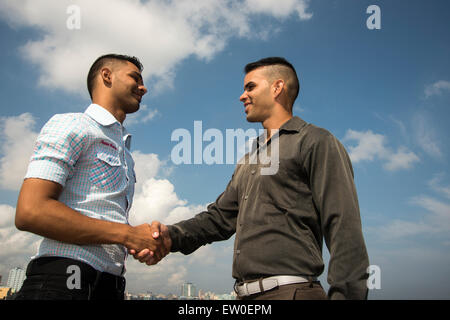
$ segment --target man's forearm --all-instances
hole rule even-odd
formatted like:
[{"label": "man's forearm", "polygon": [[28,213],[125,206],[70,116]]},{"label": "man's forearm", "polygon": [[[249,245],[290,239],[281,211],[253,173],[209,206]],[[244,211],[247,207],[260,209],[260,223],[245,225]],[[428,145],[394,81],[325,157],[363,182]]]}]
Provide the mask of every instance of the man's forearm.
[{"label": "man's forearm", "polygon": [[229,239],[236,231],[236,210],[226,210],[219,205],[220,200],[209,205],[206,211],[200,213],[190,219],[182,221],[168,227],[169,233],[172,240],[172,252],[180,251],[184,254],[189,254],[195,251],[201,246],[217,241],[221,241]]},{"label": "man's forearm", "polygon": [[44,202],[38,208],[30,211],[23,211],[24,209],[18,205],[16,216],[16,225],[20,230],[27,231],[40,235],[47,238],[63,242],[80,245],[99,244],[120,244],[124,246],[129,250],[134,250],[138,252],[144,249],[147,249],[154,253],[159,259],[166,254],[162,244],[162,239],[153,239],[151,226],[148,223],[133,227],[127,224],[112,222],[88,217],[74,210],[62,203],[56,200],[49,200]]},{"label": "man's forearm", "polygon": [[63,242],[81,245],[90,244],[119,244],[126,245],[131,229],[129,225],[101,220],[85,216],[62,203],[56,200],[49,199],[32,208],[27,208],[18,204],[16,218],[16,226],[21,230],[30,232],[55,240]]},{"label": "man's forearm", "polygon": [[147,248],[157,256],[163,256],[162,240],[152,238],[150,225],[144,224],[134,227],[121,223],[112,222],[88,217],[74,210],[58,200],[63,187],[56,182],[35,178],[25,179],[20,191],[16,211],[16,225],[19,230],[28,231],[58,241],[80,245],[93,244],[123,244],[127,249],[139,251]]}]

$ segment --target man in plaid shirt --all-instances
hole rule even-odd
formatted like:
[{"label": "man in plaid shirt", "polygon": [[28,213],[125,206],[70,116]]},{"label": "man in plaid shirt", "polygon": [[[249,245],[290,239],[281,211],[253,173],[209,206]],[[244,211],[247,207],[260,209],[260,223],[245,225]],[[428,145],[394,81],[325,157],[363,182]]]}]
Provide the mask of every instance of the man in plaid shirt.
[{"label": "man in plaid shirt", "polygon": [[133,227],[128,224],[128,214],[132,203],[135,182],[134,163],[130,151],[131,136],[122,125],[127,114],[138,111],[142,97],[147,91],[141,75],[142,66],[137,58],[123,55],[110,54],[99,57],[90,68],[87,83],[92,102],[84,113],[57,114],[45,124],[38,137],[18,199],[15,222],[18,229],[43,236],[37,255],[33,257],[27,268],[27,278],[15,299],[123,299],[125,286],[124,272],[127,250],[150,250],[157,261],[167,254],[161,245],[161,241],[152,235],[152,226],[145,224]]}]

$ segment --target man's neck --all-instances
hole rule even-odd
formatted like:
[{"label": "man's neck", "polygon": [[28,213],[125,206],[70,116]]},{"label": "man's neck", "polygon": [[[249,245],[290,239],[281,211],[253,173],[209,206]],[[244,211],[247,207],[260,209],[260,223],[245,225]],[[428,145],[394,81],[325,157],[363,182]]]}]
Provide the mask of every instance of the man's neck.
[{"label": "man's neck", "polygon": [[262,126],[267,130],[267,139],[266,141],[270,139],[277,129],[278,131],[280,127],[294,116],[290,113],[286,112],[287,113],[281,113],[274,115],[267,119],[262,122]]},{"label": "man's neck", "polygon": [[93,99],[92,102],[99,105],[110,112],[122,125],[124,121],[126,116],[126,115],[122,109],[120,108],[116,108],[113,103],[104,99]]}]

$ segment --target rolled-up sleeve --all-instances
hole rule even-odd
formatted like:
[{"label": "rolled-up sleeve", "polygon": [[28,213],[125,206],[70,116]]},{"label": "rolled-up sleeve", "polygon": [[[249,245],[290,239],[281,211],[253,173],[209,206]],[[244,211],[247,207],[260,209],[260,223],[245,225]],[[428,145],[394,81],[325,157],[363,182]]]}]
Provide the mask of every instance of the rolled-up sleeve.
[{"label": "rolled-up sleeve", "polygon": [[85,142],[86,132],[76,118],[68,114],[64,115],[55,115],[44,125],[36,141],[25,178],[38,178],[56,182],[64,186],[67,179],[72,174],[75,164],[81,154]]},{"label": "rolled-up sleeve", "polygon": [[321,227],[330,255],[328,274],[328,280],[330,287],[328,295],[332,299],[366,299],[368,291],[366,283],[369,261],[363,237],[359,207],[350,158],[341,143],[331,134],[324,130],[315,137],[317,137],[310,147],[304,161],[305,169],[308,174],[314,203],[320,215]]}]

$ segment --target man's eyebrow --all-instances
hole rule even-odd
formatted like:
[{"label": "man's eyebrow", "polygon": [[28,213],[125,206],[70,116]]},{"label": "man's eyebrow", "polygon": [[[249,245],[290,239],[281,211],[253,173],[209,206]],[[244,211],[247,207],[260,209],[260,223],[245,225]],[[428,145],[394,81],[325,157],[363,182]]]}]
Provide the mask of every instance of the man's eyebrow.
[{"label": "man's eyebrow", "polygon": [[254,85],[254,82],[250,81],[244,85],[244,90],[249,88],[250,87]]},{"label": "man's eyebrow", "polygon": [[139,77],[141,81],[142,79],[143,81],[141,73],[134,71],[131,72],[131,73]]}]

